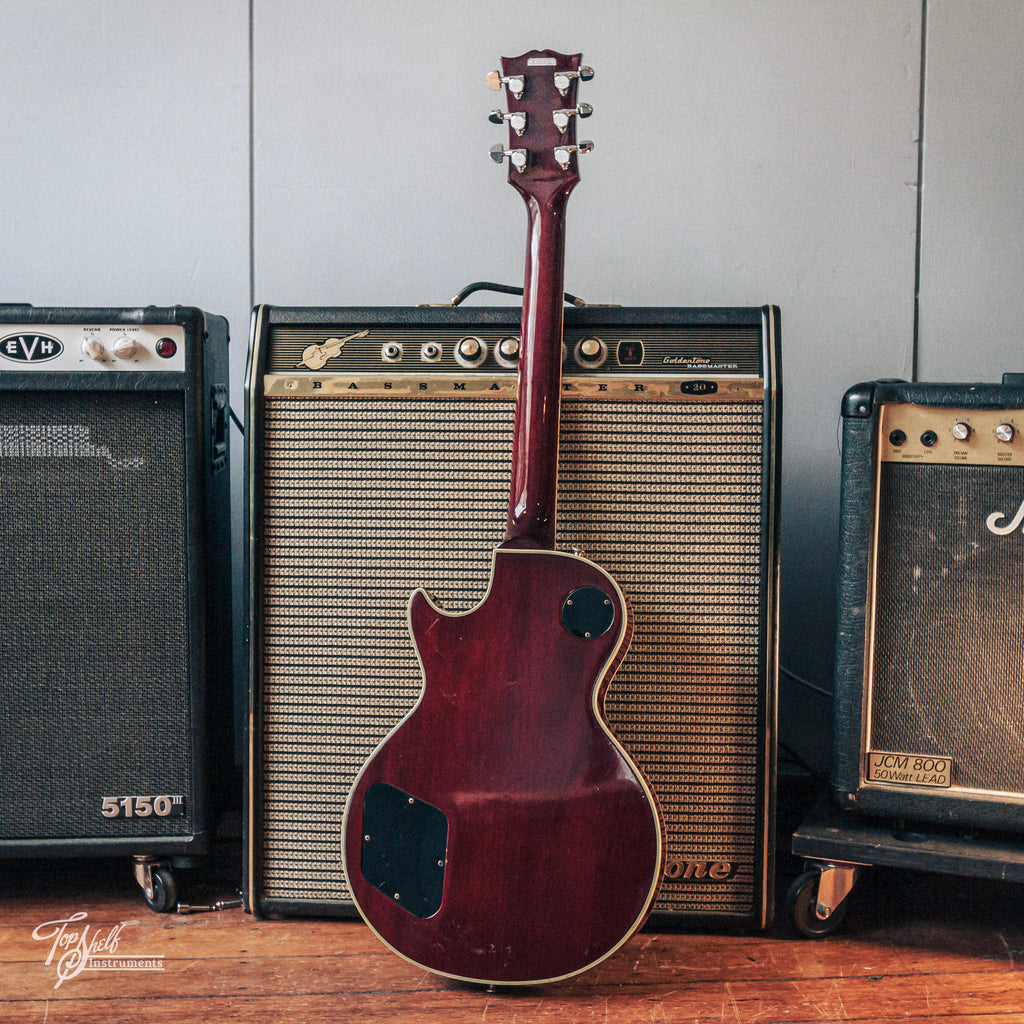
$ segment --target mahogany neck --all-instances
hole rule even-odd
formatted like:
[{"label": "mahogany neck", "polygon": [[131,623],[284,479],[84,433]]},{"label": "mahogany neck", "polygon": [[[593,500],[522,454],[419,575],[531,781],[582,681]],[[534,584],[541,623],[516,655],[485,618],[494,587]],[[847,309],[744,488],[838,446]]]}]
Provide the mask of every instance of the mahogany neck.
[{"label": "mahogany neck", "polygon": [[574,182],[553,181],[550,189],[534,189],[534,194],[524,195],[528,217],[528,229],[518,377],[518,389],[513,436],[512,467],[505,547],[537,547],[550,550],[555,548],[564,290],[565,205]]}]

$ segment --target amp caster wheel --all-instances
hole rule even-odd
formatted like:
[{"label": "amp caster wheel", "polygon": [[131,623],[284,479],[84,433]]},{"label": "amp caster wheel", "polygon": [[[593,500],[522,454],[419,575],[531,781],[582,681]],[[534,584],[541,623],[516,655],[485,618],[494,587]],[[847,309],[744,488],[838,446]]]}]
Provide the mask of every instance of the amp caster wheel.
[{"label": "amp caster wheel", "polygon": [[159,913],[169,912],[175,908],[177,903],[177,892],[174,877],[170,870],[163,867],[158,867],[152,873],[152,880],[153,896],[145,895],[145,900],[150,909]]},{"label": "amp caster wheel", "polygon": [[173,911],[177,905],[177,887],[169,863],[149,857],[139,856],[135,858],[135,877],[143,891],[145,901],[150,909],[158,913]]},{"label": "amp caster wheel", "polygon": [[795,879],[788,892],[787,899],[797,931],[806,938],[823,938],[832,935],[841,927],[846,915],[847,906],[845,899],[833,908],[822,904],[820,894],[824,874],[823,870],[813,869],[805,872]]}]

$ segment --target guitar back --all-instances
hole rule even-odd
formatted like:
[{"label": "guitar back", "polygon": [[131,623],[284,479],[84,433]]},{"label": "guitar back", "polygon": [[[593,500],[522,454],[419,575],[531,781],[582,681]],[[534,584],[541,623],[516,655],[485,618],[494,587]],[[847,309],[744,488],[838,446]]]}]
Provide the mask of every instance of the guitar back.
[{"label": "guitar back", "polygon": [[491,115],[509,122],[509,150],[497,145],[491,155],[510,162],[509,179],[526,201],[529,225],[507,531],[494,557],[489,594],[466,614],[446,615],[419,590],[409,601],[409,624],[423,671],[424,691],[416,707],[370,757],[351,789],[343,823],[344,870],[360,913],[388,945],[423,968],[460,979],[486,983],[527,984],[566,978],[594,965],[623,943],[645,918],[661,876],[661,830],[655,797],[602,718],[602,696],[629,643],[627,603],[615,582],[591,561],[554,551],[564,268],[564,207],[578,178],[576,156],[591,144],[575,142],[575,121],[590,109],[576,102],[576,82],[593,74],[572,57],[545,50],[504,61],[492,84],[505,85],[513,111]]},{"label": "guitar back", "polygon": [[466,614],[445,615],[419,590],[409,602],[409,621],[426,682],[420,703],[364,767],[351,792],[347,814],[362,823],[358,828],[346,826],[345,865],[359,909],[384,941],[413,962],[435,972],[472,981],[508,984],[551,981],[583,971],[614,951],[645,919],[660,876],[661,847],[652,794],[605,724],[601,708],[603,693],[629,641],[625,599],[610,577],[586,559],[553,551],[499,549],[495,554],[491,587],[484,601]]}]

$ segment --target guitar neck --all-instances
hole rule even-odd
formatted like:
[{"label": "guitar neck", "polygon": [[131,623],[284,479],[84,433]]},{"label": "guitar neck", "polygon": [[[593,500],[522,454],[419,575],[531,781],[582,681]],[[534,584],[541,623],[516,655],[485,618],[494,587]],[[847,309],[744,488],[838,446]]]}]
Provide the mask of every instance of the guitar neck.
[{"label": "guitar neck", "polygon": [[563,318],[565,221],[564,214],[566,194],[554,193],[550,196],[527,201],[529,225],[521,329],[521,347],[518,372],[518,393],[513,436],[512,467],[505,546],[555,548]]},{"label": "guitar neck", "polygon": [[492,157],[509,156],[509,179],[526,203],[528,224],[518,377],[507,526],[503,546],[551,549],[555,547],[564,290],[565,211],[569,194],[579,180],[576,152],[590,147],[590,143],[575,144],[576,116],[588,116],[589,106],[576,104],[577,81],[593,73],[580,67],[580,54],[564,55],[545,49],[502,61],[502,75],[496,79],[506,85],[509,113],[495,112],[491,119],[509,120],[509,150],[492,149]]}]

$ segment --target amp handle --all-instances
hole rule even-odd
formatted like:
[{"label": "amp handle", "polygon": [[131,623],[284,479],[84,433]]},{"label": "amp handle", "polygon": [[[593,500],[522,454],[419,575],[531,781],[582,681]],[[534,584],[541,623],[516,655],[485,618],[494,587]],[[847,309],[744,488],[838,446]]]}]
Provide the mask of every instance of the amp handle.
[{"label": "amp handle", "polygon": [[[457,293],[448,303],[427,303],[419,305],[427,307],[455,307],[459,305],[470,295],[478,291],[491,291],[506,294],[523,295],[523,287],[485,281],[477,281],[466,286]],[[619,308],[619,304],[592,304],[568,292],[564,292],[564,303],[578,307],[592,307],[596,305],[602,308]]]}]

